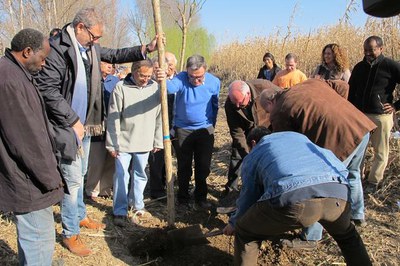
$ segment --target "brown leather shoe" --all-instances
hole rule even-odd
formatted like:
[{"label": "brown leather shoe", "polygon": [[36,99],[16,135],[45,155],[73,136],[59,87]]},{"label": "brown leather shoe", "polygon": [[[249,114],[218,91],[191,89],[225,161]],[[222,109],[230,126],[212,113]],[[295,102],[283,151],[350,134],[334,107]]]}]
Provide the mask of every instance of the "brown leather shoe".
[{"label": "brown leather shoe", "polygon": [[106,225],[102,223],[97,222],[94,220],[88,217],[85,217],[84,219],[80,221],[80,227],[84,227],[90,229],[100,230],[105,229]]},{"label": "brown leather shoe", "polygon": [[64,236],[62,241],[66,248],[72,253],[78,256],[87,256],[93,253],[92,252],[92,251],[85,246],[85,245],[79,236],[80,235],[74,235],[69,238],[65,237]]}]

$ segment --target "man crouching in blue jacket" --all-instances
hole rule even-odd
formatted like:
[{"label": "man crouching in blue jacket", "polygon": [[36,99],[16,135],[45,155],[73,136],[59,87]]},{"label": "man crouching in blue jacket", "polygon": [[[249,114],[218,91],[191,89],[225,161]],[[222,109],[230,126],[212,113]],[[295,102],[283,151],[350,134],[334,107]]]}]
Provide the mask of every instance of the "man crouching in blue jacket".
[{"label": "man crouching in blue jacket", "polygon": [[346,178],[348,173],[347,169],[333,153],[314,144],[304,135],[293,132],[281,132],[271,134],[266,128],[260,127],[252,130],[247,137],[247,144],[253,149],[244,159],[242,167],[242,177],[243,183],[239,199],[237,201],[237,211],[230,219],[228,224],[224,229],[224,235],[235,235],[234,265],[257,265],[258,250],[261,241],[288,231],[308,226],[319,221],[338,244],[346,261],[347,265],[372,265],[362,240],[351,221],[348,183]]}]

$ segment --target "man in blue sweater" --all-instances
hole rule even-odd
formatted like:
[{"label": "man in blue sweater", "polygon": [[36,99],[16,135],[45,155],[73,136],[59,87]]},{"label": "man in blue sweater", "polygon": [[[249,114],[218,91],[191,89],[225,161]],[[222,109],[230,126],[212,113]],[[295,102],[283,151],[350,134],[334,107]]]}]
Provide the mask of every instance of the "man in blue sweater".
[{"label": "man in blue sweater", "polygon": [[[175,94],[175,105],[174,126],[176,141],[174,147],[177,155],[178,171],[178,182],[179,188],[177,197],[180,204],[188,204],[190,199],[189,190],[189,184],[192,174],[192,159],[195,164],[194,168],[195,189],[194,194],[196,207],[202,209],[207,209],[211,207],[207,200],[207,185],[206,180],[210,172],[211,157],[214,143],[214,129],[216,121],[218,109],[218,102],[220,86],[220,80],[206,71],[207,67],[204,57],[200,55],[193,55],[187,59],[186,70],[180,73],[171,80],[167,80],[167,86],[168,94]],[[163,78],[157,72],[158,79]]]},{"label": "man in blue sweater", "polygon": [[349,189],[346,177],[348,172],[343,163],[330,151],[314,144],[305,136],[296,132],[286,131],[270,134],[265,127],[252,129],[247,138],[247,143],[253,149],[244,159],[242,165],[242,178],[243,184],[240,196],[237,202],[237,211],[230,219],[228,224],[224,229],[224,234],[229,235],[235,234],[235,248],[234,259],[235,265],[257,265],[258,248],[262,240],[279,235],[287,231],[309,226],[318,221],[337,242],[348,265],[372,265],[361,238],[350,220],[351,214],[349,199]]}]

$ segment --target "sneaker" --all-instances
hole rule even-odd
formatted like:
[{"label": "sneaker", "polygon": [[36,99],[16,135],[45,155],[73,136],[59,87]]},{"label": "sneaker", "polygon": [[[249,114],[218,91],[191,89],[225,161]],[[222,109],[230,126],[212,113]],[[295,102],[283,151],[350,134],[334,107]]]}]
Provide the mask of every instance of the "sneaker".
[{"label": "sneaker", "polygon": [[126,227],[127,223],[127,216],[123,216],[115,215],[113,219],[114,226],[115,225],[121,227]]},{"label": "sneaker", "polygon": [[228,189],[223,193],[224,195],[224,196],[220,198],[218,203],[220,207],[232,207],[236,206],[236,200],[238,199],[240,192],[237,190],[233,189]]},{"label": "sneaker", "polygon": [[230,214],[236,211],[237,207],[236,206],[233,206],[229,207],[217,207],[216,212],[220,214]]},{"label": "sneaker", "polygon": [[133,216],[135,216],[141,219],[151,218],[152,216],[150,212],[149,213],[146,209],[142,209],[140,210],[134,210],[133,212]]},{"label": "sneaker", "polygon": [[292,240],[286,239],[282,239],[281,241],[281,245],[295,250],[303,249],[307,249],[311,250],[316,248],[317,246],[318,241],[311,241],[301,240],[300,238],[296,238]]},{"label": "sneaker", "polygon": [[351,220],[354,224],[355,226],[360,227],[365,227],[367,225],[367,221],[366,223],[365,219],[351,219]]}]

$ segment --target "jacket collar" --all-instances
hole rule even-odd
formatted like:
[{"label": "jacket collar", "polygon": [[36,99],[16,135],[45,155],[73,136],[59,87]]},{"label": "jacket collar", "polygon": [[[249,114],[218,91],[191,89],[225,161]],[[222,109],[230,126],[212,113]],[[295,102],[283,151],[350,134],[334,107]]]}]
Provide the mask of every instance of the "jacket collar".
[{"label": "jacket collar", "polygon": [[28,79],[29,81],[34,82],[33,76],[29,72],[14,56],[11,52],[11,49],[7,48],[6,47],[5,53],[5,57],[7,58],[15,64],[21,69]]},{"label": "jacket collar", "polygon": [[64,34],[60,34],[56,35],[59,36],[60,40],[60,44],[66,46],[72,46],[71,38],[70,37],[67,31],[68,26],[72,24],[70,23],[68,24],[67,24],[63,27],[62,32]]},{"label": "jacket collar", "polygon": [[[130,73],[124,78],[123,83],[124,85],[128,86],[141,87],[137,85],[134,80],[131,73]],[[147,87],[154,83],[155,82],[151,79],[150,79],[145,87]]]},{"label": "jacket collar", "polygon": [[366,60],[366,57],[363,58],[363,61],[368,64],[372,66],[373,66],[381,62],[382,62],[385,57],[382,53],[381,55],[380,55],[371,63]]}]

